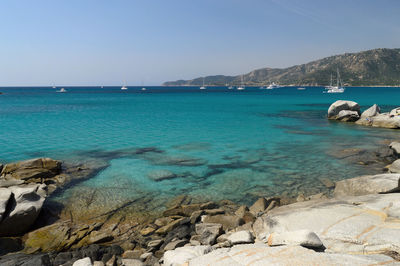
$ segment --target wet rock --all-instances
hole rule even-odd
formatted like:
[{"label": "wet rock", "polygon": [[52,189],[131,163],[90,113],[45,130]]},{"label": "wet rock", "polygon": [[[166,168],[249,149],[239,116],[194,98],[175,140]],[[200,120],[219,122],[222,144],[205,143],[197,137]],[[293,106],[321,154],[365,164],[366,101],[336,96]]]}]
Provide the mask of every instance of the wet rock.
[{"label": "wet rock", "polygon": [[[2,219],[0,223],[0,236],[14,236],[25,232],[32,226],[39,214],[44,202],[46,193],[45,190],[45,185],[35,184],[37,185],[30,185],[23,187],[12,186],[6,189],[4,188],[0,191],[3,199],[0,203],[0,209],[4,210],[2,213]],[[8,196],[8,200],[3,200]]]},{"label": "wet rock", "polygon": [[181,218],[176,220],[175,220],[164,226],[156,230],[156,233],[162,235],[166,234],[171,231],[178,227],[179,226],[189,222],[191,221],[187,218]]},{"label": "wet rock", "polygon": [[225,212],[225,210],[221,209],[207,209],[209,210],[205,210],[205,214],[209,215],[213,216],[211,215],[224,214]]},{"label": "wet rock", "polygon": [[211,201],[209,202],[205,202],[207,203],[200,204],[200,208],[201,210],[214,209],[218,208],[218,206],[215,202],[211,202]]},{"label": "wet rock", "polygon": [[214,244],[216,239],[222,232],[222,226],[221,224],[211,223],[199,223],[201,224],[196,224],[195,229],[196,234],[200,236],[198,240],[201,244],[206,245],[210,245]]},{"label": "wet rock", "polygon": [[251,235],[250,231],[246,230],[247,231],[241,231],[233,233],[227,237],[227,241],[228,239],[233,245],[240,244],[245,244],[254,243],[254,239],[252,233]]},{"label": "wet rock", "polygon": [[247,206],[243,205],[241,206],[236,210],[235,215],[239,217],[243,217],[245,213],[249,211],[249,208]]},{"label": "wet rock", "polygon": [[155,181],[160,181],[168,179],[172,179],[178,177],[173,172],[166,170],[156,170],[149,173],[148,174],[148,178]]},{"label": "wet rock", "polygon": [[197,210],[199,211],[195,211],[191,214],[190,219],[191,224],[193,224],[197,223],[200,219],[201,215],[205,214],[204,213],[204,211],[202,210]]},{"label": "wet rock", "polygon": [[3,188],[7,188],[11,186],[16,186],[20,185],[24,183],[24,181],[22,180],[11,178],[6,179],[2,178],[0,178],[0,188],[5,187]]},{"label": "wet rock", "polygon": [[108,234],[104,232],[94,231],[92,231],[89,236],[89,243],[94,244],[108,242],[113,240],[114,238],[113,236]]},{"label": "wet rock", "polygon": [[33,266],[31,265],[40,266],[52,266],[51,260],[49,255],[48,254],[44,254],[30,255],[21,253],[17,253],[15,254],[11,254],[0,257],[0,265],[5,266]]},{"label": "wet rock", "polygon": [[136,249],[134,250],[129,250],[125,251],[122,255],[122,258],[129,259],[140,259],[140,256],[145,253],[145,250],[141,249]]},{"label": "wet rock", "polygon": [[164,265],[167,266],[171,266],[182,265],[192,259],[208,253],[212,251],[212,247],[208,245],[204,245],[206,246],[188,246],[177,248],[177,249],[165,252],[164,257]]},{"label": "wet rock", "polygon": [[326,178],[320,178],[319,181],[327,188],[334,188],[335,186],[335,185],[330,179]]},{"label": "wet rock", "polygon": [[147,243],[147,247],[150,249],[156,249],[158,248],[163,244],[164,240],[160,239],[156,239],[158,240],[153,240]]},{"label": "wet rock", "polygon": [[193,212],[196,211],[200,210],[200,204],[192,204],[190,205],[183,205],[177,206],[171,209],[169,209],[163,212],[163,215],[166,216],[172,216],[177,215],[190,217]]},{"label": "wet rock", "polygon": [[360,112],[348,110],[342,110],[337,114],[335,119],[344,122],[354,122],[358,120],[360,118],[359,113]]},{"label": "wet rock", "polygon": [[6,237],[1,237],[0,240],[0,256],[2,256],[8,253],[13,252],[19,251],[23,249],[23,247],[22,242],[20,238]]},{"label": "wet rock", "polygon": [[223,230],[228,231],[226,230],[231,230],[243,224],[244,223],[243,219],[240,218],[236,216],[230,215],[220,215],[210,216],[204,215],[206,216],[202,216],[202,222],[205,223],[213,223],[220,224],[223,226]]},{"label": "wet rock", "polygon": [[380,175],[367,176],[363,176],[344,180],[336,182],[336,186],[334,192],[335,197],[364,195],[368,194],[385,193],[394,192],[399,190],[399,186],[400,174],[378,174]]},{"label": "wet rock", "polygon": [[85,257],[87,258],[80,259],[74,262],[73,265],[74,266],[93,266],[93,265],[90,258],[89,257]]},{"label": "wet rock", "polygon": [[159,227],[162,227],[172,222],[175,219],[173,219],[169,217],[161,217],[163,218],[159,218],[154,221],[154,224]]},{"label": "wet rock", "polygon": [[322,242],[318,236],[315,233],[308,230],[298,230],[300,231],[280,232],[275,232],[270,234],[268,238],[267,242],[269,246],[290,245],[299,245],[304,247],[316,249],[320,249],[324,247]]},{"label": "wet rock", "polygon": [[51,178],[55,176],[61,172],[61,162],[48,158],[40,158],[36,159],[33,159],[14,163],[6,164],[3,168],[0,175],[6,178],[11,177],[17,179],[27,180],[36,179],[40,180],[42,179]]},{"label": "wet rock", "polygon": [[331,105],[328,110],[328,118],[331,119],[337,119],[338,114],[343,110],[353,111],[357,112],[358,116],[360,113],[360,107],[357,102],[350,101],[338,100]]},{"label": "wet rock", "polygon": [[144,236],[148,236],[152,234],[156,231],[156,229],[151,227],[147,227],[143,229],[140,232],[141,235]]}]

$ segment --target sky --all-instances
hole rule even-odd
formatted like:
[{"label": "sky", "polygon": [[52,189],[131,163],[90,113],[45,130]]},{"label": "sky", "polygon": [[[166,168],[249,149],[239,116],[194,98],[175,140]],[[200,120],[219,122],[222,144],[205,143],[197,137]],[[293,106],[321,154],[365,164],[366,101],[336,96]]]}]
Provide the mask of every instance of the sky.
[{"label": "sky", "polygon": [[181,79],[190,79],[202,76],[219,74],[234,75],[265,67],[283,68],[337,54],[360,51],[377,48],[400,48],[400,1],[395,0],[200,0],[5,0],[0,0],[0,86],[38,86],[61,85],[68,86],[125,85],[158,85],[166,81]]}]

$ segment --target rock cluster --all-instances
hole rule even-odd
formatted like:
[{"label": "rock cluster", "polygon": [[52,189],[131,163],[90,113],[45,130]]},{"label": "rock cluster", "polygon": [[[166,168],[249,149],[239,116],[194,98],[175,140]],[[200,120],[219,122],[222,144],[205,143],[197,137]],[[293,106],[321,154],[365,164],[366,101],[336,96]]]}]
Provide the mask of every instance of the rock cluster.
[{"label": "rock cluster", "polygon": [[356,124],[375,127],[388,128],[396,129],[400,128],[400,108],[396,108],[387,113],[380,113],[380,107],[375,104],[366,110],[360,115],[360,107],[357,102],[350,101],[338,100],[331,105],[328,110],[328,119],[341,121],[346,122],[355,122]]}]

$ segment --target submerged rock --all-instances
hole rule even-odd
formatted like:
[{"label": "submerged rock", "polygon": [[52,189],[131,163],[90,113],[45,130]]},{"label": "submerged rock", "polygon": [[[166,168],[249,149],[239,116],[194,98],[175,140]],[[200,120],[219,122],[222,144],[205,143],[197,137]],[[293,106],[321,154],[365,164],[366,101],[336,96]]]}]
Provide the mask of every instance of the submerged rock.
[{"label": "submerged rock", "polygon": [[178,176],[172,172],[168,170],[156,170],[149,173],[148,172],[148,177],[152,180],[156,181],[160,181],[168,179],[172,179]]}]

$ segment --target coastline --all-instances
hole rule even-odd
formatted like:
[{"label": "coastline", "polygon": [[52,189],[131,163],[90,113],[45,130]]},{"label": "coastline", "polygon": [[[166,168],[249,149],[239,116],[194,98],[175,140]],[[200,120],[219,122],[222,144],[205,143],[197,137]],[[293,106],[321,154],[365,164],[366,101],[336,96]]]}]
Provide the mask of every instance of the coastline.
[{"label": "coastline", "polygon": [[[364,254],[365,262],[379,262],[386,261],[393,263],[399,260],[398,254],[400,250],[397,242],[387,245],[382,236],[377,243],[360,242],[353,247],[346,246],[332,235],[325,239],[326,228],[308,228],[307,233],[299,232],[305,229],[292,220],[285,222],[280,220],[290,214],[296,214],[307,221],[310,209],[324,211],[317,206],[331,206],[332,210],[327,219],[328,224],[335,223],[337,209],[346,201],[351,215],[361,210],[351,202],[365,202],[366,206],[377,212],[372,202],[380,202],[389,208],[385,215],[397,220],[397,205],[390,207],[390,201],[399,200],[399,175],[395,173],[399,151],[395,143],[386,144],[385,148],[366,154],[357,150],[343,151],[339,150],[337,156],[353,157],[356,164],[361,157],[367,164],[381,157],[381,162],[377,164],[377,169],[382,168],[385,163],[394,165],[383,168],[392,173],[385,175],[379,174],[333,182],[328,179],[320,179],[329,192],[312,195],[299,195],[295,198],[289,198],[284,195],[272,197],[262,196],[250,206],[241,205],[227,200],[216,202],[202,202],[185,195],[177,197],[164,206],[164,211],[152,212],[151,198],[144,197],[137,201],[127,202],[121,205],[105,207],[100,214],[87,212],[95,197],[96,190],[83,193],[84,198],[73,197],[71,202],[66,202],[63,207],[51,201],[52,197],[64,188],[90,178],[106,167],[105,162],[98,161],[91,164],[68,165],[48,158],[32,160],[0,166],[2,175],[2,192],[10,188],[13,194],[17,193],[16,187],[27,190],[26,195],[36,195],[31,202],[36,208],[32,223],[21,232],[3,235],[1,239],[3,250],[8,247],[10,254],[1,254],[0,263],[9,264],[37,259],[43,265],[73,264],[76,260],[89,257],[91,262],[100,261],[114,265],[130,265],[126,263],[141,263],[145,265],[157,265],[160,260],[167,265],[183,263],[182,257],[187,260],[187,254],[198,249],[197,257],[190,257],[194,264],[202,255],[215,264],[220,253],[230,257],[229,252],[239,249],[273,252],[282,248],[275,246],[290,245],[290,251],[305,255],[314,250],[325,249],[315,259],[324,260],[330,253],[341,254]],[[284,223],[286,229],[270,227],[270,219]],[[344,237],[353,237],[352,233],[343,228]],[[13,212],[6,209],[4,221]],[[370,257],[366,254],[386,254],[381,256]],[[334,256],[335,262],[339,263],[341,259]],[[364,217],[359,222],[361,227],[363,219],[368,219]],[[287,256],[280,256],[283,261]],[[351,260],[360,258],[347,257]],[[400,232],[394,231],[396,237]]]}]

